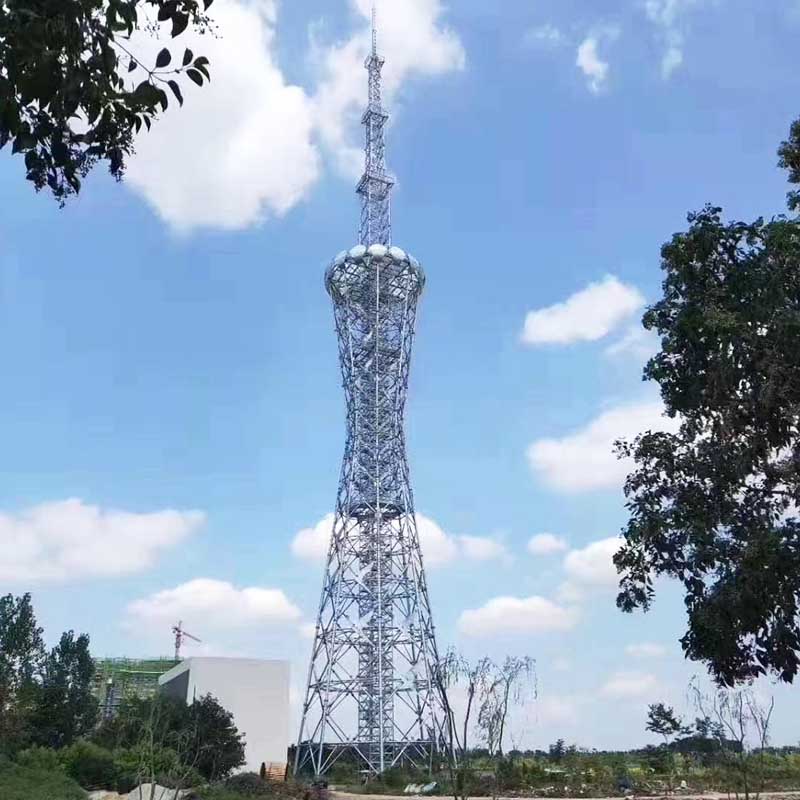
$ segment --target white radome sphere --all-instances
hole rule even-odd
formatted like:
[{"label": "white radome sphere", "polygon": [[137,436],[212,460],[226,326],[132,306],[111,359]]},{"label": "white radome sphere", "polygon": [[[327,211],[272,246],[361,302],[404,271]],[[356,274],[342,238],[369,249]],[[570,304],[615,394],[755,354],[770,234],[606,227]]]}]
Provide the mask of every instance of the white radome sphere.
[{"label": "white radome sphere", "polygon": [[394,260],[399,261],[403,261],[407,260],[407,256],[406,252],[397,246],[394,246],[389,249],[389,253]]},{"label": "white radome sphere", "polygon": [[374,244],[369,247],[368,252],[370,256],[381,258],[385,257],[388,251],[387,247],[383,245],[379,244]]},{"label": "white radome sphere", "polygon": [[358,259],[363,258],[367,251],[366,247],[362,245],[358,245],[350,249],[349,254],[350,258]]}]

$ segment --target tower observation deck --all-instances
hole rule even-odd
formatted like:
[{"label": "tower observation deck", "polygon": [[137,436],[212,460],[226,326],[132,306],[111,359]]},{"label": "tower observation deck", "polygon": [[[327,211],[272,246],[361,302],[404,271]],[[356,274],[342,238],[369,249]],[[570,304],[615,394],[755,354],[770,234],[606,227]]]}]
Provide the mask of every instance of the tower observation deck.
[{"label": "tower observation deck", "polygon": [[433,677],[438,661],[430,604],[417,531],[405,447],[403,423],[417,304],[426,278],[417,260],[392,243],[391,193],[394,182],[386,170],[384,133],[388,118],[381,101],[381,70],[385,61],[378,55],[374,13],[372,47],[365,64],[369,77],[368,105],[362,119],[365,130],[365,170],[356,190],[362,201],[358,245],[337,255],[325,273],[326,288],[332,298],[346,405],[347,436],[310,664],[294,770],[322,775],[342,756],[355,757],[361,768],[376,774],[403,762],[426,768],[443,744],[445,717]]}]

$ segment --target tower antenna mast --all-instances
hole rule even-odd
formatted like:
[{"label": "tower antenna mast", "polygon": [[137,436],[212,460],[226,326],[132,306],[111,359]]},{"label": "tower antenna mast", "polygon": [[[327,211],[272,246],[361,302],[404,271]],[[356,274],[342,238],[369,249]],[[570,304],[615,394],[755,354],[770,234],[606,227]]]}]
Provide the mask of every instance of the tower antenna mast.
[{"label": "tower antenna mast", "polygon": [[377,775],[398,764],[431,770],[435,756],[446,747],[448,722],[437,682],[439,662],[411,490],[403,426],[417,304],[426,280],[420,262],[392,243],[390,194],[395,181],[386,170],[384,132],[388,116],[381,102],[381,71],[384,61],[378,52],[376,15],[372,9],[372,46],[364,63],[368,73],[368,103],[362,119],[365,130],[365,169],[356,189],[362,203],[358,245],[337,255],[326,272],[326,287],[333,303],[347,413],[347,439],[309,669],[295,760],[295,775],[308,771],[319,777],[346,752],[369,772]]},{"label": "tower antenna mast", "polygon": [[359,243],[365,246],[373,244],[391,245],[392,236],[391,221],[391,193],[394,183],[393,178],[387,173],[385,157],[385,127],[389,117],[382,104],[382,69],[385,62],[378,52],[377,43],[377,13],[374,3],[372,9],[372,49],[365,63],[368,74],[368,105],[361,119],[365,129],[365,169],[356,189],[361,199],[361,214],[359,230]]}]

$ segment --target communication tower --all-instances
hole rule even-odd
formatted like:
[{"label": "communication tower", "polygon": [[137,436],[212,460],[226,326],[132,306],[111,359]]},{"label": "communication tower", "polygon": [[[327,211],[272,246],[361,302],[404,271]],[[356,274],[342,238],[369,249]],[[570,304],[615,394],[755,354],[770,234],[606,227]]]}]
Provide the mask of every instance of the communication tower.
[{"label": "communication tower", "polygon": [[378,53],[374,9],[371,51],[365,63],[368,74],[368,104],[362,118],[366,133],[364,173],[356,189],[362,201],[358,245],[337,255],[325,273],[326,288],[332,299],[346,402],[347,436],[310,664],[294,771],[308,770],[319,776],[346,752],[355,757],[363,769],[376,774],[401,763],[427,767],[444,741],[445,716],[434,678],[438,660],[431,610],[416,525],[405,445],[403,422],[417,304],[426,279],[418,260],[392,244],[390,195],[394,182],[386,168],[384,132],[388,117],[381,100],[381,71],[384,61]]}]

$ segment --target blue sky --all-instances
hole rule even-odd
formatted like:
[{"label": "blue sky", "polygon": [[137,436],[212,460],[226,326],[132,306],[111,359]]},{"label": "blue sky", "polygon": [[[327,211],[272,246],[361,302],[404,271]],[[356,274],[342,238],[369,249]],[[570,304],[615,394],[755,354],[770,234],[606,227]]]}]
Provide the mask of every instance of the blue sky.
[{"label": "blue sky", "polygon": [[[686,711],[686,680],[703,669],[684,662],[679,649],[684,613],[676,587],[664,585],[651,615],[626,616],[616,611],[609,556],[624,518],[620,468],[609,455],[608,441],[659,421],[657,391],[641,383],[641,365],[653,343],[635,331],[643,304],[658,297],[660,245],[707,201],[722,205],[733,219],[781,213],[786,186],[774,152],[797,114],[796,46],[800,6],[789,0],[635,0],[510,2],[409,0],[379,6],[391,122],[388,161],[399,179],[394,201],[395,242],[420,257],[429,278],[421,306],[407,415],[408,447],[441,648],[454,642],[471,655],[525,653],[538,658],[539,701],[515,722],[518,741],[543,746],[559,737],[587,746],[612,747],[642,743],[645,705],[663,698]],[[179,619],[204,641],[190,652],[290,658],[300,688],[323,571],[317,556],[335,496],[344,438],[344,414],[331,312],[321,279],[328,259],[354,242],[358,210],[353,188],[358,166],[367,2],[216,0],[220,37],[196,45],[212,57],[212,87],[188,91],[185,109],[170,111],[139,144],[126,181],[117,186],[98,170],[64,211],[25,184],[21,159],[0,155],[0,352],[5,376],[0,427],[0,591],[31,591],[50,637],[69,627],[90,632],[96,655],[151,655],[170,652],[170,625]],[[799,706],[795,691],[766,684],[759,690],[778,696],[774,739],[791,743]]]}]

